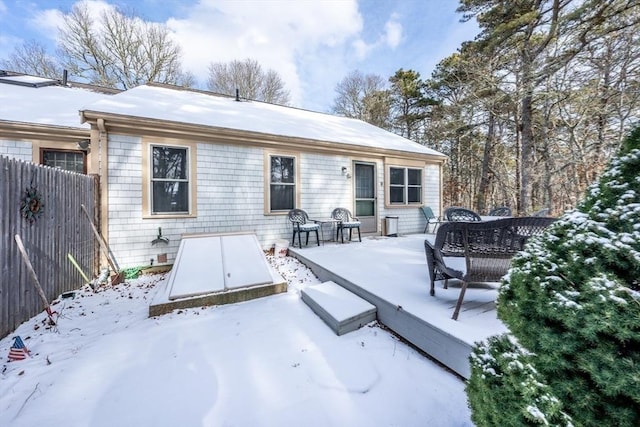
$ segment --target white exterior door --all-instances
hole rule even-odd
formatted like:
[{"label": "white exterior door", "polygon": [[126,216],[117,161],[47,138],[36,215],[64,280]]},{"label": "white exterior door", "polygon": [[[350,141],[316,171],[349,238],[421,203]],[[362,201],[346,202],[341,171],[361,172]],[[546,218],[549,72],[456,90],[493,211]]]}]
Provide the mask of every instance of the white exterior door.
[{"label": "white exterior door", "polygon": [[354,216],[358,217],[362,223],[361,228],[361,233],[372,233],[377,232],[377,219],[376,214],[377,210],[376,189],[376,169],[375,164],[354,162],[354,192],[355,198],[354,203],[355,209]]}]

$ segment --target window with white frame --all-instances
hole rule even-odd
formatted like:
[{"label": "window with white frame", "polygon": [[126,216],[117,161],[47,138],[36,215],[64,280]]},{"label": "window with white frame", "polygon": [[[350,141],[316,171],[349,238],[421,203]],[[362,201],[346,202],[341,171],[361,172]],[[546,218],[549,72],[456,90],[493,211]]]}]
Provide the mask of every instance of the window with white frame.
[{"label": "window with white frame", "polygon": [[389,204],[396,205],[421,204],[422,200],[422,169],[399,167],[389,167]]},{"label": "window with white frame", "polygon": [[284,211],[288,211],[295,208],[296,190],[295,167],[295,157],[288,156],[270,155],[269,158],[270,165],[269,182],[270,212]]},{"label": "window with white frame", "polygon": [[189,176],[189,148],[163,145],[151,145],[151,214],[188,214],[190,205]]}]

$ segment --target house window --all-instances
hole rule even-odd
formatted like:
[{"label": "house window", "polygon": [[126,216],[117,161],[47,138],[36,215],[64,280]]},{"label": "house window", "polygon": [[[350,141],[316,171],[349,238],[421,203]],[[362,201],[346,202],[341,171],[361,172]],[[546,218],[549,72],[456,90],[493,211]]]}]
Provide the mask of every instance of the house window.
[{"label": "house window", "polygon": [[389,200],[390,204],[400,205],[413,204],[421,204],[422,200],[422,169],[391,167],[389,169]]},{"label": "house window", "polygon": [[151,168],[151,213],[154,214],[188,214],[190,205],[189,176],[189,147],[177,147],[157,145],[151,145],[151,152],[152,157]]},{"label": "house window", "polygon": [[73,151],[53,150],[43,149],[41,152],[41,163],[44,165],[56,168],[70,171],[82,174],[86,173],[86,154],[81,151]]},{"label": "house window", "polygon": [[295,157],[271,155],[270,158],[270,187],[269,191],[270,201],[270,211],[289,211],[295,207],[296,191],[295,168]]}]

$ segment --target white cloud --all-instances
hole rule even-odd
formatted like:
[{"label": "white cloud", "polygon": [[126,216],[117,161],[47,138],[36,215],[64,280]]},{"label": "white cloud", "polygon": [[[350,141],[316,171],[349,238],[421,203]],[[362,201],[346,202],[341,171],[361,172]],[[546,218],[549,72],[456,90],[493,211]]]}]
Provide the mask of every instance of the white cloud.
[{"label": "white cloud", "polygon": [[[45,9],[35,13],[33,17],[29,19],[29,25],[35,29],[45,37],[50,40],[57,40],[58,29],[62,26],[64,19],[65,13],[58,9]],[[89,0],[85,2],[89,11],[90,15],[96,19],[106,10],[112,9],[115,7],[102,0]]]},{"label": "white cloud", "polygon": [[373,43],[368,43],[360,38],[354,40],[351,44],[355,54],[355,57],[360,61],[367,59],[374,52],[389,47],[387,48],[395,49],[401,43],[403,36],[403,27],[399,20],[400,19],[399,15],[394,13],[386,23],[385,23],[383,31],[378,38]]},{"label": "white cloud", "polygon": [[2,14],[6,13],[8,9],[4,2],[1,0],[0,1],[0,14]]},{"label": "white cloud", "polygon": [[202,0],[192,8],[185,19],[170,19],[167,23],[183,49],[184,68],[193,71],[203,86],[207,75],[207,66],[212,62],[225,62],[236,59],[253,58],[265,68],[278,72],[291,92],[293,103],[300,106],[303,102],[303,84],[300,77],[308,63],[317,63],[320,57],[349,49],[350,41],[362,31],[362,19],[355,0],[333,2],[281,1],[233,1],[223,2],[211,0]]},{"label": "white cloud", "polygon": [[0,34],[0,59],[7,59],[13,51],[15,46],[21,43],[21,39],[8,35],[4,35]]},{"label": "white cloud", "polygon": [[385,33],[383,37],[384,41],[386,45],[392,48],[396,48],[402,40],[403,33],[403,29],[402,25],[399,21],[399,17],[397,14],[393,14],[389,20],[385,25]]},{"label": "white cloud", "polygon": [[62,24],[64,15],[61,11],[54,9],[46,9],[48,10],[38,11],[29,21],[29,25],[35,29],[45,37],[52,40],[56,40],[58,29]]},{"label": "white cloud", "polygon": [[351,44],[355,52],[355,55],[358,60],[364,60],[369,54],[375,46],[374,45],[370,45],[365,42],[361,39],[357,39]]}]

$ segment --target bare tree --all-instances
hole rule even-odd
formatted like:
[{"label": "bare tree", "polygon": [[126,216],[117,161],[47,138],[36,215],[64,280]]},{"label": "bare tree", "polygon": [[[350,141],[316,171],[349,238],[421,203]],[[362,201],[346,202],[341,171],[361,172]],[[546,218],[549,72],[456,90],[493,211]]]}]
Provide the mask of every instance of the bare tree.
[{"label": "bare tree", "polygon": [[207,88],[212,91],[220,93],[234,96],[237,89],[241,97],[249,99],[285,105],[289,104],[289,91],[285,89],[285,85],[278,73],[272,70],[264,71],[260,64],[255,60],[248,58],[242,61],[236,60],[226,63],[218,62],[209,64],[209,76],[207,82]]},{"label": "bare tree", "polygon": [[181,69],[181,49],[171,38],[168,28],[161,24],[146,22],[131,15],[126,15],[116,8],[107,9],[96,19],[92,17],[86,3],[79,3],[74,6],[69,14],[65,16],[63,25],[59,30],[58,50],[65,68],[73,75],[83,78],[94,84],[125,89],[149,82],[180,84],[193,81],[193,76],[183,73]]},{"label": "bare tree", "polygon": [[26,42],[22,45],[15,48],[13,53],[6,59],[0,61],[0,66],[5,69],[26,74],[57,79],[61,78],[62,74],[62,67],[56,58],[48,54],[45,46],[34,40]]},{"label": "bare tree", "polygon": [[385,81],[381,76],[373,74],[364,75],[358,70],[354,70],[339,83],[336,86],[335,90],[337,94],[331,109],[333,113],[348,117],[360,119],[383,128],[389,128],[389,116],[390,102],[389,93],[386,88]]}]

